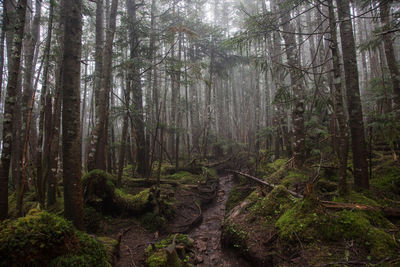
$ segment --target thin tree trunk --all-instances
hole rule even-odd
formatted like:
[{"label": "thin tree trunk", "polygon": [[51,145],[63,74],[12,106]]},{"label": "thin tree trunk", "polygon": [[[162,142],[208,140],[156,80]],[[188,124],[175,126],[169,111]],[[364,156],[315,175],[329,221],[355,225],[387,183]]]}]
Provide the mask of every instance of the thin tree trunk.
[{"label": "thin tree trunk", "polygon": [[52,35],[53,13],[53,1],[50,1],[50,7],[49,20],[48,24],[46,45],[44,53],[44,62],[43,83],[40,100],[40,110],[39,123],[38,146],[38,152],[36,165],[37,169],[37,181],[39,201],[43,208],[45,204],[45,188],[46,182],[43,175],[46,171],[45,165],[49,164],[45,161],[43,155],[43,134],[45,118],[45,110],[49,103],[45,100],[50,97],[48,92],[49,74],[50,54]]},{"label": "thin tree trunk", "polygon": [[116,27],[116,20],[118,4],[118,0],[113,0],[110,15],[110,26],[107,32],[103,58],[102,76],[98,107],[96,114],[97,118],[95,127],[93,131],[91,144],[94,149],[88,153],[94,153],[94,161],[89,159],[88,168],[89,170],[98,169],[106,170],[106,155],[107,151],[106,146],[108,129],[107,125],[109,109],[109,96],[111,89],[112,63],[112,51],[113,43]]},{"label": "thin tree trunk", "polygon": [[338,43],[337,39],[336,20],[333,5],[333,0],[328,0],[329,10],[329,23],[330,33],[331,47],[333,67],[334,102],[336,118],[339,126],[339,138],[338,136],[339,143],[337,152],[339,163],[339,194],[343,196],[348,193],[347,180],[347,170],[348,148],[348,130],[343,100],[343,86],[341,74],[340,63],[340,57]]}]

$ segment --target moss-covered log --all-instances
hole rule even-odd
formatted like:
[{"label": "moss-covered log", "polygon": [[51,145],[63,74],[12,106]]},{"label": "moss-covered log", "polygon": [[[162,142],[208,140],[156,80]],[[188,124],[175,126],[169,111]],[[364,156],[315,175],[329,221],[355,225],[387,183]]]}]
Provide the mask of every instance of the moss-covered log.
[{"label": "moss-covered log", "polygon": [[114,184],[114,178],[109,174],[101,170],[93,170],[85,175],[83,178],[83,194],[85,203],[106,214],[117,215],[123,214],[130,215],[135,215],[144,213],[147,211],[152,210],[153,191],[149,189],[145,189],[136,195],[133,195],[126,193],[121,189],[116,188]]}]

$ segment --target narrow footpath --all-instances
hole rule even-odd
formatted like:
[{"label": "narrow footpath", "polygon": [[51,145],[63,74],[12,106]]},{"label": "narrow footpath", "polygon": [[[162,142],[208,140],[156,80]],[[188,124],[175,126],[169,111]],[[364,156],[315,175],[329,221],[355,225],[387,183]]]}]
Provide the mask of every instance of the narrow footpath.
[{"label": "narrow footpath", "polygon": [[247,262],[231,251],[230,251],[221,247],[221,227],[225,213],[226,203],[230,192],[234,185],[233,175],[228,175],[219,177],[219,187],[216,199],[203,211],[203,219],[202,223],[192,230],[188,235],[195,241],[194,245],[196,252],[196,260],[197,266],[204,267],[214,266],[235,267],[245,267],[250,266]]}]

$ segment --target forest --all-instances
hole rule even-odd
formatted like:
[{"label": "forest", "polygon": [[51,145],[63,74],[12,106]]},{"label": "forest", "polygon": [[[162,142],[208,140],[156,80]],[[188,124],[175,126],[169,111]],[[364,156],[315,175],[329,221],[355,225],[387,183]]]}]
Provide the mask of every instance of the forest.
[{"label": "forest", "polygon": [[400,1],[389,0],[0,0],[0,266],[119,266],[178,267],[201,266],[400,266]]}]

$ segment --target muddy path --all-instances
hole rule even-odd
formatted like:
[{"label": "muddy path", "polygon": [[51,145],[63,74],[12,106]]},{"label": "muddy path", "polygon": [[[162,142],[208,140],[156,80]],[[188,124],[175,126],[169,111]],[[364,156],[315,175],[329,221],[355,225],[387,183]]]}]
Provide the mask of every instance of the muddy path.
[{"label": "muddy path", "polygon": [[221,234],[222,230],[221,227],[225,213],[226,203],[230,192],[234,185],[234,180],[232,175],[228,175],[219,177],[219,186],[217,195],[213,202],[203,209],[203,218],[202,223],[189,232],[189,236],[194,240],[195,254],[197,266],[204,267],[213,266],[236,267],[246,267],[251,265],[237,255],[237,254],[227,249],[221,247]]},{"label": "muddy path", "polygon": [[[219,176],[217,187],[217,191],[213,200],[208,204],[201,208],[202,218],[201,222],[187,224],[195,218],[197,212],[193,204],[195,200],[195,193],[180,189],[175,193],[181,203],[186,203],[185,208],[181,207],[174,221],[170,226],[170,233],[178,232],[183,227],[176,227],[181,225],[186,226],[191,225],[191,230],[187,233],[194,241],[195,266],[204,267],[214,266],[235,267],[246,267],[251,265],[241,258],[236,253],[221,247],[221,235],[222,231],[221,226],[224,219],[226,204],[229,194],[235,183],[232,175]],[[125,229],[122,235],[120,250],[120,257],[117,266],[120,267],[130,266],[134,267],[139,266],[145,266],[145,255],[144,250],[149,244],[158,242],[162,238],[164,238],[167,234],[160,236],[156,233],[151,233],[145,230],[141,225],[137,223]],[[201,196],[197,195],[197,197],[210,197],[205,195]]]}]

